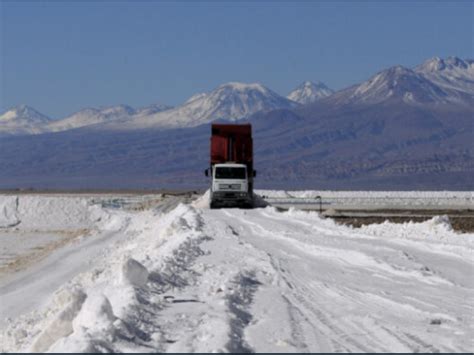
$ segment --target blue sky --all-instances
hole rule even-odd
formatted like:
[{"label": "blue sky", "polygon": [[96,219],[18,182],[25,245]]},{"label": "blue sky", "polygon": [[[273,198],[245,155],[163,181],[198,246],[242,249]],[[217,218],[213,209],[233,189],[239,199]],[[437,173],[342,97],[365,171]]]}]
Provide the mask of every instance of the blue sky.
[{"label": "blue sky", "polygon": [[195,93],[211,90],[221,84],[230,81],[259,82],[284,95],[304,80],[320,80],[336,90],[364,80],[376,72],[392,65],[414,66],[432,56],[445,57],[451,55],[467,58],[473,58],[473,34],[474,11],[472,2],[431,2],[427,1],[377,2],[373,1],[353,2],[281,2],[188,2],[142,1],[138,2],[88,1],[15,2],[4,1],[0,3],[1,74],[0,111],[23,102],[54,118],[62,117],[82,108],[125,103],[136,107],[156,103],[178,105]]}]

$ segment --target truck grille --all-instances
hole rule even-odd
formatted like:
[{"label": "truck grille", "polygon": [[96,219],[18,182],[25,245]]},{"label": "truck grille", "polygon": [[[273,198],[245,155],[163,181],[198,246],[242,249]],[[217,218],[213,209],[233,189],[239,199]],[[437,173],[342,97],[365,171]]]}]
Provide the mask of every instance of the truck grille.
[{"label": "truck grille", "polygon": [[219,184],[219,189],[222,190],[240,190],[240,184]]}]

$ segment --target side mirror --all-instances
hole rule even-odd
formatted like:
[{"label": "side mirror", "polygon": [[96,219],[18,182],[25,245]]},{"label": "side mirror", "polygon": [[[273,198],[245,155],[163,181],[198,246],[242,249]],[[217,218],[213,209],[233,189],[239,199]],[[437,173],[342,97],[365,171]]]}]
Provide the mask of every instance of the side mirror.
[{"label": "side mirror", "polygon": [[207,178],[209,176],[209,172],[207,171],[210,169],[205,169],[204,173]]},{"label": "side mirror", "polygon": [[256,170],[253,170],[253,177],[256,177],[257,175],[257,174]]}]

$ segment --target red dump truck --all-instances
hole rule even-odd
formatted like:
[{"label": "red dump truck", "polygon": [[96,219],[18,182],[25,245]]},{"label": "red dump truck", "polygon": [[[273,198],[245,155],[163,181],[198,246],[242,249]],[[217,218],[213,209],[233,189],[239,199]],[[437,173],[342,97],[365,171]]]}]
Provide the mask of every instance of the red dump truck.
[{"label": "red dump truck", "polygon": [[250,208],[253,207],[253,178],[257,175],[253,168],[253,153],[252,128],[250,124],[212,124],[210,144],[210,168],[205,170],[206,176],[211,176],[212,180],[210,194],[210,207],[215,208],[223,206],[234,206]]}]

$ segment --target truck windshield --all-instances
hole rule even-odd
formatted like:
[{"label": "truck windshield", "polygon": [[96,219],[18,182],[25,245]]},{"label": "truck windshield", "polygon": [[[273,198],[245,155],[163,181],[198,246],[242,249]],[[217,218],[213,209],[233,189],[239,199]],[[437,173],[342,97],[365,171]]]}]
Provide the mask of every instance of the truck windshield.
[{"label": "truck windshield", "polygon": [[217,167],[215,173],[215,178],[218,179],[245,179],[246,177],[246,169],[242,167]]}]

